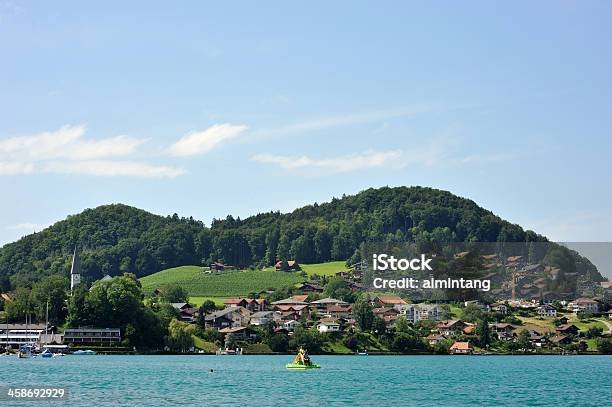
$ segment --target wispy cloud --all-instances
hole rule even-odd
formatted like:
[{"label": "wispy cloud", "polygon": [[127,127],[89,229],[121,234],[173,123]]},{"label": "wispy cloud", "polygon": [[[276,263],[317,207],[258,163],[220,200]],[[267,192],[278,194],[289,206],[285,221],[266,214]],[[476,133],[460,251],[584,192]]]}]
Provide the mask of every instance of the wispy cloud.
[{"label": "wispy cloud", "polygon": [[401,150],[377,151],[370,150],[358,153],[325,158],[314,158],[307,156],[282,156],[270,154],[259,154],[252,157],[252,160],[257,162],[276,165],[281,168],[289,170],[308,169],[319,169],[334,172],[347,172],[371,168],[389,167],[390,168],[401,168],[411,164],[418,163],[424,165],[432,165],[438,158],[434,156],[415,152],[409,152]]},{"label": "wispy cloud", "polygon": [[[7,138],[0,140],[0,175],[8,175],[46,173],[76,174],[100,176],[127,176],[151,178],[175,177],[186,173],[184,169],[153,165],[136,161],[126,161],[125,159],[133,155],[139,147],[149,140],[122,135],[100,139],[85,139],[86,127],[80,124],[79,126],[64,126],[57,130],[28,135]],[[121,157],[124,161],[114,161]]]},{"label": "wispy cloud", "polygon": [[411,117],[440,110],[442,107],[434,105],[422,104],[423,105],[403,106],[379,110],[359,112],[341,115],[337,115],[311,119],[297,122],[288,125],[271,128],[260,129],[253,133],[257,136],[269,136],[299,133],[337,127],[364,124],[403,117]]},{"label": "wispy cloud", "polygon": [[236,138],[246,130],[248,126],[225,123],[226,124],[216,124],[202,131],[194,132],[186,135],[170,146],[168,151],[171,155],[178,156],[188,156],[205,154],[220,146],[223,142]]}]

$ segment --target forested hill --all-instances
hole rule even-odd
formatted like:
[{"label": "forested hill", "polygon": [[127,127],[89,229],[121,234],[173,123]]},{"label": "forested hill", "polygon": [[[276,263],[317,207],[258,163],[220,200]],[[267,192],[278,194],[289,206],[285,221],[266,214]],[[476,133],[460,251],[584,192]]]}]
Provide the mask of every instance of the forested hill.
[{"label": "forested hill", "polygon": [[[207,264],[214,260],[241,267],[272,265],[276,259],[295,259],[303,263],[315,263],[333,260],[348,260],[363,241],[468,241],[509,242],[546,241],[544,237],[505,221],[471,201],[444,191],[420,187],[367,189],[353,196],[344,196],[327,203],[309,205],[286,214],[271,212],[252,216],[243,220],[229,216],[223,220],[214,220],[210,228],[192,218],[164,217],[121,204],[100,206],[69,217],[40,232],[25,237],[0,249],[0,289],[7,289],[9,275],[13,286],[24,284],[50,274],[69,274],[72,251],[77,244],[81,252],[82,272],[86,279],[93,280],[107,274],[114,276],[128,271],[140,277],[170,267],[188,264]],[[602,278],[587,259],[591,275],[598,279]]]}]

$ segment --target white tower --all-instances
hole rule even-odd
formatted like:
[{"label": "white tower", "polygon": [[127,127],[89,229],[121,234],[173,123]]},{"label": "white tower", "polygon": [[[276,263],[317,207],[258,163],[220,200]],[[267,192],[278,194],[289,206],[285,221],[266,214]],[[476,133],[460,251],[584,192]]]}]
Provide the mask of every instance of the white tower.
[{"label": "white tower", "polygon": [[79,259],[76,246],[75,247],[72,260],[71,271],[71,291],[73,290],[76,285],[80,284],[80,259]]}]

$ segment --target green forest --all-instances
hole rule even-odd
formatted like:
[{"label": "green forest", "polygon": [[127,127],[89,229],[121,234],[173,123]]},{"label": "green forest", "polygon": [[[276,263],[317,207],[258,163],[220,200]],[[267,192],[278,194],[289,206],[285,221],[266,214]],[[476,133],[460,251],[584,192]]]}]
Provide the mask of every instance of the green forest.
[{"label": "green forest", "polygon": [[[86,282],[92,282],[106,275],[117,276],[130,273],[139,278],[168,268],[186,265],[207,265],[215,261],[242,268],[271,266],[278,259],[294,259],[301,263],[354,260],[363,242],[413,242],[426,246],[436,242],[442,244],[453,242],[545,242],[546,238],[504,220],[468,199],[462,198],[445,191],[422,187],[385,187],[365,190],[355,195],[336,198],[326,203],[308,205],[288,213],[272,212],[262,213],[243,219],[228,216],[224,219],[214,219],[209,227],[191,217],[159,216],[130,206],[115,204],[89,209],[58,222],[40,232],[29,235],[0,249],[0,291],[8,291],[20,286],[29,286],[46,276],[69,274],[73,250],[77,246],[81,254],[81,272]],[[603,279],[587,259],[584,263],[594,279]]]}]

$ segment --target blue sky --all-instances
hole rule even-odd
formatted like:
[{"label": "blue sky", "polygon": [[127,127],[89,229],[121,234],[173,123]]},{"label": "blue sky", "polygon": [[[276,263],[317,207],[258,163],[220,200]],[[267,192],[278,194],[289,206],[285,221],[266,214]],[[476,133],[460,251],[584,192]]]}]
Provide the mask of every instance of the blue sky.
[{"label": "blue sky", "polygon": [[506,219],[560,241],[611,241],[612,65],[611,2],[600,1],[486,2],[421,4],[404,2],[234,2],[230,4],[150,2],[27,2],[0,0],[0,185],[4,192],[0,204],[0,243],[5,243],[87,208],[118,201],[164,215],[177,213],[206,221],[232,213],[243,217],[265,210],[290,210],[305,204],[384,185],[423,185],[444,189],[473,200]]}]

